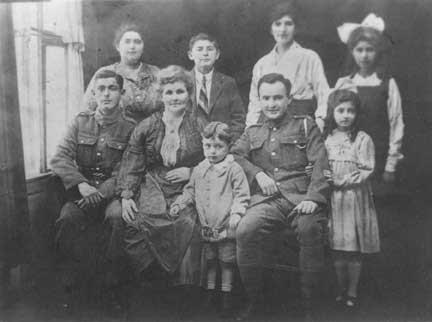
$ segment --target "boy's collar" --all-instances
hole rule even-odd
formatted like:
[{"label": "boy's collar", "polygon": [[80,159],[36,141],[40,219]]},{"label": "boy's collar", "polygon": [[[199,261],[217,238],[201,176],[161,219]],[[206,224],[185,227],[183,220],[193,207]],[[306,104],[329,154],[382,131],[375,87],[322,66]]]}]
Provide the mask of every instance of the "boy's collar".
[{"label": "boy's collar", "polygon": [[205,161],[204,159],[203,169],[203,173],[202,171],[203,177],[211,167],[215,172],[220,176],[224,174],[232,162],[234,162],[234,156],[228,153],[224,160],[218,163],[214,164],[210,163],[207,159]]},{"label": "boy's collar", "polygon": [[202,80],[203,76],[206,77],[206,80],[211,80],[215,69],[213,67],[208,73],[204,74],[197,70],[199,69],[195,68],[194,67],[195,77],[195,78],[199,80],[200,81]]}]

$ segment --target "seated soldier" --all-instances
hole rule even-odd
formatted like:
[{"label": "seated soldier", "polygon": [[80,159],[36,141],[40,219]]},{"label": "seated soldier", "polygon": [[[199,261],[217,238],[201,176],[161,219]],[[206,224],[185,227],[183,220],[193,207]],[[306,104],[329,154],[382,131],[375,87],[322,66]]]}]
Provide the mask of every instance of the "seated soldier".
[{"label": "seated soldier", "polygon": [[[58,255],[67,263],[63,281],[67,289],[76,289],[79,281],[83,286],[95,277],[95,273],[102,272],[107,273],[105,277],[110,286],[114,286],[118,280],[119,269],[123,251],[121,244],[122,240],[123,222],[121,216],[106,218],[105,213],[106,204],[115,196],[116,175],[123,153],[135,124],[133,120],[127,119],[123,116],[119,107],[119,102],[123,93],[123,78],[119,75],[112,71],[102,71],[96,74],[93,90],[93,94],[97,103],[96,111],[86,111],[78,114],[67,131],[51,161],[51,167],[54,173],[59,176],[66,190],[67,201],[63,206],[56,224],[56,233],[55,242]],[[102,222],[106,223],[106,227],[100,228]]]},{"label": "seated soldier", "polygon": [[[330,189],[322,171],[329,168],[325,147],[319,130],[312,118],[305,116],[295,116],[289,111],[291,83],[280,74],[271,73],[263,76],[258,83],[258,90],[264,121],[248,128],[231,150],[237,161],[244,169],[251,187],[251,204],[237,229],[237,260],[241,276],[248,298],[248,303],[238,317],[239,320],[245,319],[253,313],[262,287],[262,278],[264,267],[271,268],[276,264],[272,249],[276,235],[287,229],[296,234],[300,249],[299,260],[301,275],[301,289],[306,316],[311,317],[311,305],[312,291],[318,279],[318,273],[324,268],[324,241],[323,230],[326,225],[326,215],[324,211]],[[312,174],[307,176],[306,167],[312,168]]]}]

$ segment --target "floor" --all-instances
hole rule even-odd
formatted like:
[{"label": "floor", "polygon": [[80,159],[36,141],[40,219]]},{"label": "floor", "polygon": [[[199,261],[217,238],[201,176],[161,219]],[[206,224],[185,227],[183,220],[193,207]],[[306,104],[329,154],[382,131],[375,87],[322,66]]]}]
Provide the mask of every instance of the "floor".
[{"label": "floor", "polygon": [[[432,201],[426,200],[417,202],[401,225],[390,231],[391,238],[382,238],[383,256],[377,262],[372,258],[365,266],[362,277],[359,294],[361,300],[356,310],[348,310],[337,306],[333,303],[334,293],[332,287],[334,277],[330,266],[323,283],[322,291],[317,302],[316,321],[331,322],[361,321],[372,322],[432,322],[432,315],[429,309],[432,299],[432,235],[430,231],[432,224]],[[130,308],[127,313],[116,309],[106,299],[103,304],[81,295],[77,296],[80,303],[71,304],[59,285],[59,281],[54,273],[49,270],[37,277],[38,282],[30,285],[13,296],[14,305],[7,309],[0,310],[0,322],[126,322],[198,322],[205,321],[218,322],[234,320],[220,318],[216,309],[203,312],[201,305],[201,295],[198,291],[172,290],[147,290],[136,287],[130,295]],[[267,292],[263,293],[263,302],[258,315],[253,321],[279,322],[286,321],[301,321],[300,303],[297,288],[281,282],[268,285]],[[64,302],[71,305],[65,308]],[[381,269],[384,264],[386,270]]]}]

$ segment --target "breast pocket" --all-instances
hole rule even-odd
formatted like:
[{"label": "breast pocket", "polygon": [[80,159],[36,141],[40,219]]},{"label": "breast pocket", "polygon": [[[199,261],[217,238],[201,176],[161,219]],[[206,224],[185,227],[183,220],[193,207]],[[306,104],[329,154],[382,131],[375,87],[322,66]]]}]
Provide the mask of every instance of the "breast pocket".
[{"label": "breast pocket", "polygon": [[107,161],[111,163],[113,165],[121,160],[123,153],[127,146],[127,142],[123,142],[114,140],[108,140],[107,143]]},{"label": "breast pocket", "polygon": [[97,137],[92,136],[84,133],[79,133],[78,137],[77,148],[77,163],[82,166],[93,166],[96,160],[96,149]]},{"label": "breast pocket", "polygon": [[307,150],[307,142],[305,138],[300,136],[282,136],[280,139],[281,146],[283,159],[285,160],[285,164],[290,168],[295,168],[301,166],[307,166],[308,162],[306,150]]}]

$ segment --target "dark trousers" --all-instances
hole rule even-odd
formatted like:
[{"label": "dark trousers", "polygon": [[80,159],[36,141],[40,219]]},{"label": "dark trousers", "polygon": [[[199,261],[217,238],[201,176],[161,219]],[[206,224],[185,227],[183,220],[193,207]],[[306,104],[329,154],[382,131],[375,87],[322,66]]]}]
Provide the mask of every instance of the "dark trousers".
[{"label": "dark trousers", "polygon": [[324,267],[324,242],[327,219],[323,210],[310,215],[298,215],[290,219],[286,218],[295,206],[284,198],[280,197],[255,205],[248,209],[246,215],[241,220],[237,229],[237,260],[243,284],[249,297],[253,299],[257,297],[262,287],[262,278],[265,267],[276,266],[273,249],[276,236],[284,230],[291,230],[296,236],[300,250],[299,255],[299,266],[301,273],[301,286],[303,296],[310,297],[317,275]]},{"label": "dark trousers", "polygon": [[98,275],[99,278],[103,278],[110,279],[105,281],[110,284],[117,283],[120,278],[118,275],[121,271],[120,267],[124,267],[123,254],[123,237],[124,223],[120,213],[110,212],[105,203],[98,207],[87,210],[80,209],[74,202],[68,201],[62,208],[59,217],[56,222],[56,235],[55,240],[57,253],[60,258],[66,265],[70,265],[69,274],[71,275],[66,283],[73,283],[84,276],[88,277]]}]

